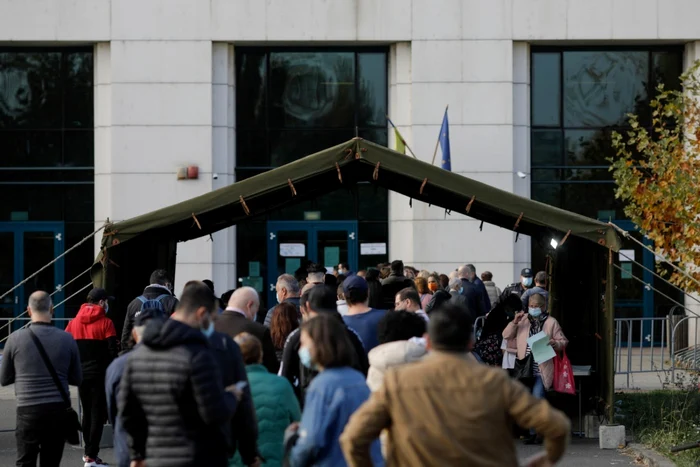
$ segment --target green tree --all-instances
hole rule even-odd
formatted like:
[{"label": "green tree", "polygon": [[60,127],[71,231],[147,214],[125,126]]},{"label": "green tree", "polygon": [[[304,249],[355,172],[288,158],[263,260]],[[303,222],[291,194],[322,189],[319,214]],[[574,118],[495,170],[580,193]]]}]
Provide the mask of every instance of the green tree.
[{"label": "green tree", "polygon": [[[618,156],[610,159],[612,172],[617,186],[615,196],[625,202],[625,213],[654,244],[656,252],[681,265],[696,279],[700,280],[700,239],[700,82],[698,78],[699,60],[690,70],[681,76],[682,90],[667,90],[662,84],[657,87],[658,94],[650,103],[652,118],[650,130],[641,125],[639,115],[629,114],[630,129],[623,134],[614,131],[612,142]],[[675,272],[669,275],[671,282],[690,291],[700,292],[700,287],[694,282],[681,274]],[[661,269],[661,274],[669,274],[666,269]]]}]

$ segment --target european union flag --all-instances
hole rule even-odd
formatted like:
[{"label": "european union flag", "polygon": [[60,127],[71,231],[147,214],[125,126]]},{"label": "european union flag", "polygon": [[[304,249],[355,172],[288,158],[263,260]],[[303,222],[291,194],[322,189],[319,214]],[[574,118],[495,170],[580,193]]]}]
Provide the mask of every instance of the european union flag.
[{"label": "european union flag", "polygon": [[447,110],[446,108],[440,132],[439,142],[441,147],[442,153],[442,168],[446,170],[451,171],[451,156],[450,152],[449,131],[449,127]]}]

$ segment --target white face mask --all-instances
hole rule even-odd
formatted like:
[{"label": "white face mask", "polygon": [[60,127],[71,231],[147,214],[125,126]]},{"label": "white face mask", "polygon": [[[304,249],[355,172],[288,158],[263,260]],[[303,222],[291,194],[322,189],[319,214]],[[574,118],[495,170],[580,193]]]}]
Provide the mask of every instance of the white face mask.
[{"label": "white face mask", "polygon": [[530,307],[528,310],[529,315],[535,318],[539,317],[542,313],[542,312],[541,308],[536,308]]},{"label": "white face mask", "polygon": [[523,286],[528,287],[529,287],[532,285],[533,279],[530,277],[524,277],[523,276],[522,281]]}]

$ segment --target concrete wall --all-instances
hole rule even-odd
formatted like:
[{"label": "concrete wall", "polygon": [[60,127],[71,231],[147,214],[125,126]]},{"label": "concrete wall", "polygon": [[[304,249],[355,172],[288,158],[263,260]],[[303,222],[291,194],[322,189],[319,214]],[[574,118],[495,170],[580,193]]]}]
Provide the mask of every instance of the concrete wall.
[{"label": "concrete wall", "polygon": [[[233,70],[236,44],[390,44],[390,113],[419,158],[431,160],[445,105],[449,105],[453,171],[522,195],[529,195],[529,179],[521,180],[513,174],[518,171],[529,173],[529,43],[588,44],[687,42],[700,38],[698,0],[125,0],[6,0],[0,3],[0,45],[95,43],[95,225],[107,218],[121,220],[233,183],[235,162],[235,86]],[[511,281],[529,260],[530,250],[527,237],[515,243],[513,232],[486,225],[480,233],[479,223],[454,213],[445,220],[443,211],[415,202],[410,210],[406,197],[390,196],[390,253],[416,266],[446,271],[467,260],[481,269],[490,268],[501,286]],[[213,277],[219,290],[235,285],[235,231],[231,229],[214,237],[186,243],[179,248],[177,288],[191,278]],[[176,182],[177,166],[199,164],[200,180]]]}]

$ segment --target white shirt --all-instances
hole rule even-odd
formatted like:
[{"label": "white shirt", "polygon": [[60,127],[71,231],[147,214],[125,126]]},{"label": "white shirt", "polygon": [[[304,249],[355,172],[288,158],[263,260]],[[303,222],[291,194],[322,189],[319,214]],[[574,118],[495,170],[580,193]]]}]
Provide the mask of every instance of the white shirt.
[{"label": "white shirt", "polygon": [[513,369],[516,359],[516,354],[507,351],[507,347],[508,341],[507,339],[502,339],[501,349],[506,351],[504,354],[502,362],[502,369]]}]

